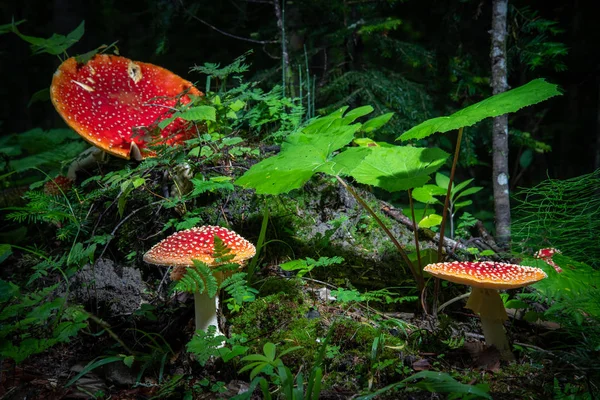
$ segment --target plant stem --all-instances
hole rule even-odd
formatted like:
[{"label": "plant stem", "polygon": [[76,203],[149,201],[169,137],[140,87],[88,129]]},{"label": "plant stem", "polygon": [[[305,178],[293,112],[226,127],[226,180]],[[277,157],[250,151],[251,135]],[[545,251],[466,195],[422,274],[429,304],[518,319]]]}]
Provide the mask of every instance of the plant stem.
[{"label": "plant stem", "polygon": [[375,220],[387,235],[398,250],[401,256],[409,268],[416,282],[419,293],[424,289],[424,281],[422,276],[417,273],[415,269],[402,246],[395,237],[391,231],[387,228],[383,222],[362,198],[340,177],[336,176],[337,179],[344,187],[357,201]]},{"label": "plant stem", "polygon": [[408,190],[409,203],[411,211],[414,236],[415,244],[415,248],[417,256],[417,260],[419,269],[418,270],[422,278],[423,272],[422,268],[423,268],[421,260],[419,243],[418,232],[418,226],[416,220],[414,209],[414,205],[412,197],[412,189]]},{"label": "plant stem", "polygon": [[442,220],[440,228],[440,239],[438,245],[438,262],[442,262],[442,252],[443,248],[444,236],[445,224],[447,219],[449,202],[456,168],[459,156],[460,149],[463,131],[463,127],[460,127],[458,133],[453,162],[449,179],[449,184],[448,186],[444,204]]},{"label": "plant stem", "polygon": [[[442,250],[443,252],[445,226],[448,215],[448,209],[457,163],[459,156],[463,130],[462,126],[458,131],[458,132],[453,161],[447,191],[445,198],[441,225],[440,227],[437,257],[438,262],[442,262],[443,257]],[[437,305],[440,288],[439,278],[435,278],[432,311],[435,316],[437,313]]]}]

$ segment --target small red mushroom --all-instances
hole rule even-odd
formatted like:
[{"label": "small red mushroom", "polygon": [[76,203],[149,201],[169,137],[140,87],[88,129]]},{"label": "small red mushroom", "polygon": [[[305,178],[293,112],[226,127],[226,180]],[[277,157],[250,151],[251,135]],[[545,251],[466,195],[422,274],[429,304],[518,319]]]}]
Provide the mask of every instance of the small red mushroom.
[{"label": "small red mushroom", "polygon": [[552,259],[552,257],[556,254],[561,254],[561,251],[557,249],[551,248],[545,248],[537,251],[534,257],[542,260],[551,266],[555,269],[557,273],[561,273],[563,272],[562,268],[557,265]]},{"label": "small red mushroom", "polygon": [[53,196],[58,196],[72,188],[73,180],[65,176],[59,175],[44,184],[43,190],[45,194]]},{"label": "small red mushroom", "polygon": [[[236,263],[242,266],[246,260],[254,256],[256,252],[255,246],[233,231],[217,226],[202,226],[180,231],[166,238],[152,247],[143,257],[144,261],[151,264],[170,266],[174,267],[171,277],[175,280],[181,279],[187,267],[193,266],[193,260],[199,260],[211,267],[217,267],[219,263],[213,256],[215,250],[214,245],[215,236],[219,237],[230,252],[233,257],[228,263]],[[209,326],[213,325],[217,328],[216,335],[220,335],[217,314],[219,306],[218,294],[211,299],[205,291],[201,293],[194,293],[195,305],[195,316],[196,330],[206,330]],[[223,276],[219,273],[218,280],[222,280]]]},{"label": "small red mushroom", "polygon": [[482,322],[482,328],[487,345],[496,347],[500,353],[501,357],[506,360],[513,360],[514,356],[510,349],[503,323],[508,317],[498,290],[512,289],[527,286],[547,277],[546,273],[538,268],[489,261],[477,262],[463,261],[465,262],[453,262],[428,264],[423,270],[434,276],[453,282],[472,286],[472,291],[467,302],[466,307],[479,314]]},{"label": "small red mushroom", "polygon": [[[55,73],[51,84],[50,93],[53,105],[68,125],[86,140],[95,146],[113,155],[127,159],[131,157],[139,160],[153,154],[146,149],[149,139],[149,127],[171,116],[178,102],[186,104],[191,101],[190,95],[199,96],[203,94],[195,88],[192,83],[161,67],[146,63],[132,61],[123,57],[112,55],[98,54],[82,65],[74,58],[69,58],[61,64]],[[159,132],[163,143],[173,145],[190,138],[192,131],[183,120],[177,118]]]}]

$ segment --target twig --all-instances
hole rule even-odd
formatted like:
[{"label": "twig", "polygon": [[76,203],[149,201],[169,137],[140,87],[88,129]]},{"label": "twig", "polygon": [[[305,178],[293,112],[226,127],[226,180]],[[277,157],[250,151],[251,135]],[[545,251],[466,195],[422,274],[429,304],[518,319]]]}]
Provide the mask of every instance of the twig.
[{"label": "twig", "polygon": [[216,27],[205,21],[193,14],[183,5],[183,1],[181,0],[179,1],[185,13],[194,19],[198,21],[216,31],[226,36],[236,39],[245,41],[259,44],[263,44],[278,43],[278,41],[274,40],[263,41],[254,39],[237,36],[224,31]]},{"label": "twig", "polygon": [[117,230],[130,218],[138,212],[148,207],[158,204],[162,202],[162,200],[160,200],[148,204],[141,207],[133,211],[125,217],[121,219],[121,220],[115,227],[111,233],[109,239],[108,237],[107,242],[97,260],[100,260],[103,256],[108,247],[109,243],[111,242],[114,237]]}]

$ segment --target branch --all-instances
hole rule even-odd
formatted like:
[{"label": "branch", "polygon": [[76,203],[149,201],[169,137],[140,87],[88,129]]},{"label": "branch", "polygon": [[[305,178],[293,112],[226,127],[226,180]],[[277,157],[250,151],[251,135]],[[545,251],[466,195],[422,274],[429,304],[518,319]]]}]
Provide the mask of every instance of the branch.
[{"label": "branch", "polygon": [[249,38],[246,38],[234,35],[224,31],[216,27],[205,21],[193,14],[183,5],[183,1],[181,0],[179,1],[185,13],[192,18],[198,21],[216,31],[226,36],[236,39],[250,42],[260,44],[279,43],[276,40],[262,41]]}]

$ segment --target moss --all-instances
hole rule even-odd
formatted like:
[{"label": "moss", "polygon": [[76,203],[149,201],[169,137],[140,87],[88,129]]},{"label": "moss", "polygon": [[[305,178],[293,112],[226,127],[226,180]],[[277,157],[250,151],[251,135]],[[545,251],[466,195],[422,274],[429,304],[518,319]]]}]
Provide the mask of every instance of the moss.
[{"label": "moss", "polygon": [[294,297],[300,299],[303,297],[303,294],[300,286],[302,281],[298,279],[283,279],[279,277],[267,277],[264,281],[257,283],[256,287],[259,291],[259,297],[271,296],[269,295],[284,293],[291,297]]}]

